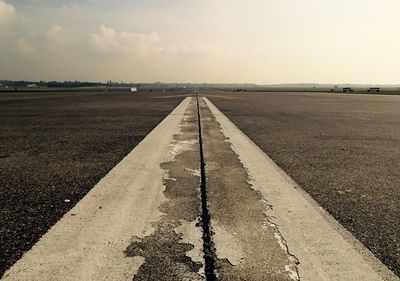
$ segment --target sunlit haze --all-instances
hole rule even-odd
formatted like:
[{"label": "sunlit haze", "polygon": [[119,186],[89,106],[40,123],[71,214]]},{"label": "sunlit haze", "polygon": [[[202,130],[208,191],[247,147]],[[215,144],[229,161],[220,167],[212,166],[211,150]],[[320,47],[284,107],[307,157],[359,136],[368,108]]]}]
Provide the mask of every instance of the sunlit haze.
[{"label": "sunlit haze", "polygon": [[28,0],[0,0],[0,79],[51,80],[72,80],[146,82],[245,82],[263,84],[286,83],[368,83],[395,84],[400,83],[400,0],[390,0],[206,0],[202,1],[184,0],[123,0],[115,1],[93,0],[72,1]]}]

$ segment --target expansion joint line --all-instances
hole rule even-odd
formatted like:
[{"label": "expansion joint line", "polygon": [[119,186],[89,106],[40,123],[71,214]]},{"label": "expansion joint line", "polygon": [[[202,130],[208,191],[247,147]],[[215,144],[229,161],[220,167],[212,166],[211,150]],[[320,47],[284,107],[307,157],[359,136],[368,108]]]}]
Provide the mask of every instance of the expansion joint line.
[{"label": "expansion joint line", "polygon": [[207,205],[207,195],[206,180],[205,165],[203,147],[203,143],[201,122],[201,118],[199,102],[199,98],[196,92],[197,113],[198,127],[199,150],[200,154],[200,174],[201,178],[200,180],[201,202],[202,207],[201,222],[203,233],[202,237],[203,241],[203,250],[205,262],[205,273],[207,281],[212,281],[216,280],[215,269],[215,250],[214,245],[212,239],[212,233],[210,227],[211,220],[209,212]]}]

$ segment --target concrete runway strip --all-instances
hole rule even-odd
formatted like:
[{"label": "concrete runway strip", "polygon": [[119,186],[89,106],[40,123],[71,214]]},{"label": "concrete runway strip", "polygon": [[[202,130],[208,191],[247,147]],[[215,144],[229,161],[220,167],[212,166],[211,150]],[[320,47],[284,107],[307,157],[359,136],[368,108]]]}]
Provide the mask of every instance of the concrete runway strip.
[{"label": "concrete runway strip", "polygon": [[187,98],[142,141],[32,248],[12,267],[6,272],[2,280],[239,280],[400,280],[325,212],[207,99]]}]

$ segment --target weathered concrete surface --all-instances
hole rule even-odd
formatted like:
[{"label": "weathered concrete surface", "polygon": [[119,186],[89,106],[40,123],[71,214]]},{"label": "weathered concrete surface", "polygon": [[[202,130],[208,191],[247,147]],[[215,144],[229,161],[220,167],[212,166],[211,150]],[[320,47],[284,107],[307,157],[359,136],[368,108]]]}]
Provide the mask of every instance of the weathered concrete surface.
[{"label": "weathered concrete surface", "polygon": [[[198,255],[200,242],[196,241],[201,237],[195,225],[199,208],[196,202],[197,193],[193,188],[198,188],[198,176],[192,176],[193,170],[182,170],[182,165],[196,171],[198,164],[193,135],[187,132],[181,136],[181,123],[190,100],[186,99],[167,117],[106,176],[29,251],[12,267],[5,274],[2,280],[119,280],[146,279],[157,264],[159,274],[167,274],[178,276],[183,279],[197,280],[202,276],[196,272],[201,270],[202,264]],[[178,190],[174,180],[183,182],[187,190]],[[182,123],[182,130],[187,130],[186,126],[191,122],[187,120]],[[190,164],[183,164],[184,159],[190,160]],[[152,280],[161,280],[165,276],[161,276]],[[163,280],[176,280],[171,277]],[[164,272],[173,268],[173,272]],[[186,253],[194,258],[186,257]]]},{"label": "weathered concrete surface", "polygon": [[211,224],[214,234],[214,244],[216,252],[216,274],[218,280],[298,280],[296,269],[296,258],[288,253],[273,225],[269,224],[268,218],[265,214],[267,207],[264,202],[261,193],[251,187],[247,173],[231,146],[222,132],[219,124],[205,103],[201,99],[200,104],[200,110],[207,178],[206,182],[209,213],[211,217]]},{"label": "weathered concrete surface", "polygon": [[[220,123],[223,133],[229,140],[227,145],[232,147],[239,157],[242,165],[246,168],[248,175],[236,170],[235,166],[229,169],[223,168],[230,166],[232,162],[237,161],[230,152],[223,156],[223,166],[221,170],[221,162],[212,166],[225,173],[215,184],[210,176],[208,187],[211,195],[214,191],[213,185],[218,185],[226,189],[226,193],[220,196],[220,201],[213,203],[230,209],[222,212],[224,217],[218,219],[218,224],[229,222],[236,228],[249,228],[248,221],[253,221],[260,213],[258,204],[254,204],[257,197],[248,192],[247,197],[242,194],[244,189],[243,178],[249,177],[251,186],[255,194],[260,194],[267,202],[269,207],[265,209],[270,224],[275,226],[278,232],[276,237],[281,237],[288,247],[288,251],[299,260],[298,270],[301,280],[335,280],[339,281],[354,280],[400,280],[390,271],[351,235],[332,218],[293,181],[281,170],[245,135],[207,99],[205,99],[213,115],[209,117],[210,122],[215,118]],[[275,252],[264,249],[263,253],[253,252],[253,258],[260,259]],[[215,154],[220,154],[224,149],[219,142],[220,147],[209,152],[209,160]],[[236,199],[230,193],[236,192],[236,186],[243,186],[241,193]],[[240,216],[243,211],[244,216],[240,219],[234,219]],[[212,131],[219,131],[215,124]],[[237,244],[241,245],[247,242],[246,240]],[[238,204],[233,203],[239,200]],[[249,239],[253,238],[250,234]]]},{"label": "weathered concrete surface", "polygon": [[171,145],[169,160],[160,166],[167,172],[164,178],[165,189],[164,194],[166,199],[159,208],[163,214],[160,220],[153,224],[155,231],[149,236],[134,239],[125,252],[128,257],[146,257],[133,280],[204,280],[203,251],[201,227],[197,226],[200,218],[200,202],[199,151],[197,121],[197,108],[195,99],[192,99],[181,123],[181,133],[174,135],[174,141]]}]

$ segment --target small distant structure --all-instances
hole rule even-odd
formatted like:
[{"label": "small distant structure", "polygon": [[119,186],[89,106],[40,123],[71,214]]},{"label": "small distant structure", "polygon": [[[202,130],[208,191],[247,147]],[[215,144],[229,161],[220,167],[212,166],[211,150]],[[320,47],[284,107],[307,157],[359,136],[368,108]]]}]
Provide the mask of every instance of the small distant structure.
[{"label": "small distant structure", "polygon": [[30,88],[38,88],[38,85],[36,84],[29,84],[25,87]]},{"label": "small distant structure", "polygon": [[350,87],[344,87],[343,89],[343,93],[351,93],[355,91]]},{"label": "small distant structure", "polygon": [[374,93],[380,93],[381,92],[381,88],[375,87],[371,87],[373,88],[369,88],[367,91],[367,92]]},{"label": "small distant structure", "polygon": [[197,94],[200,92],[197,90],[195,90],[194,93]]},{"label": "small distant structure", "polygon": [[137,88],[135,87],[133,87],[129,90],[132,92],[137,92]]}]

